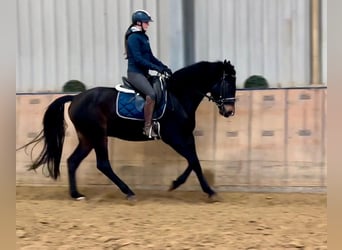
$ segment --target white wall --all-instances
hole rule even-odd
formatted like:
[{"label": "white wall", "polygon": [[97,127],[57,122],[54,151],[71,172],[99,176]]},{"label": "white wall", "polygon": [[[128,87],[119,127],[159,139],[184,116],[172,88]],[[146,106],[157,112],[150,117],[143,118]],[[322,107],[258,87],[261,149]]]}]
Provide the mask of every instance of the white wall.
[{"label": "white wall", "polygon": [[[148,0],[141,1],[109,0],[17,0],[17,25],[18,37],[17,70],[17,92],[32,92],[61,91],[63,84],[67,81],[73,79],[82,80],[89,88],[97,85],[112,86],[120,81],[122,75],[126,75],[126,61],[124,57],[124,35],[131,22],[131,13],[137,9],[147,9],[155,21],[151,24],[148,32],[151,42],[152,49],[159,58],[171,67],[180,68],[183,64],[183,52],[181,47],[182,21],[181,12],[177,11],[181,6],[181,1],[166,1]],[[168,10],[176,10],[171,19]],[[170,35],[170,28],[175,36]],[[172,27],[169,21],[173,22]]]},{"label": "white wall", "polygon": [[310,80],[310,15],[309,0],[238,0],[215,0],[211,1],[199,0],[196,3],[196,55],[196,60],[218,60],[224,57],[231,59],[237,68],[237,78],[240,79],[239,86],[242,87],[242,82],[251,75],[264,75],[272,87],[306,86]]},{"label": "white wall", "polygon": [[[17,0],[17,92],[59,92],[66,81],[73,79],[82,80],[88,88],[95,86],[112,86],[121,81],[121,76],[126,74],[126,61],[124,57],[124,34],[130,22],[131,13],[136,9],[147,9],[151,14],[155,22],[151,24],[148,32],[154,54],[175,71],[185,65],[185,50],[194,50],[194,61],[230,59],[237,69],[238,86],[242,88],[244,80],[251,75],[260,74],[266,77],[272,87],[305,86],[310,85],[310,11],[309,0],[194,0],[194,36],[189,43],[194,45],[185,48],[185,36],[185,26],[189,23],[188,16],[183,16],[183,0],[49,0]],[[326,83],[326,5],[326,0],[322,0],[324,12],[322,16],[323,33],[322,47],[322,72],[323,82]]]}]

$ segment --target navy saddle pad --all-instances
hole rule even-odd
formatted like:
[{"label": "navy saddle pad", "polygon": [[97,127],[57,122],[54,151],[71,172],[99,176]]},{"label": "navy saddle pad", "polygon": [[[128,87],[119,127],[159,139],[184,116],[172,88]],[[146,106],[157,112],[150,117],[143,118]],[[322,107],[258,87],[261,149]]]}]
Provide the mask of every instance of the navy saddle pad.
[{"label": "navy saddle pad", "polygon": [[[143,111],[145,100],[141,95],[129,86],[126,78],[122,78],[125,83],[124,85],[118,85],[115,87],[118,91],[118,94],[116,104],[116,112],[119,117],[127,119],[138,120],[144,120],[144,113]],[[152,83],[155,90],[157,94],[157,98],[153,116],[153,120],[159,120],[163,115],[165,111],[167,101],[167,97],[164,80],[160,78],[161,79],[155,79]]]}]

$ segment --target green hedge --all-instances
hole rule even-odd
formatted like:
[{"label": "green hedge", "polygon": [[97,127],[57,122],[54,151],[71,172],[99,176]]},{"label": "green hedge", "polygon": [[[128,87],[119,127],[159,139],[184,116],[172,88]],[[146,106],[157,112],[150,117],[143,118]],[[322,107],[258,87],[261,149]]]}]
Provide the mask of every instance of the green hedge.
[{"label": "green hedge", "polygon": [[269,86],[268,82],[267,81],[263,76],[257,75],[253,75],[246,79],[246,80],[244,84],[244,88],[268,88]]},{"label": "green hedge", "polygon": [[86,90],[86,88],[85,84],[77,80],[71,80],[67,82],[66,82],[63,87],[63,92],[82,92]]}]

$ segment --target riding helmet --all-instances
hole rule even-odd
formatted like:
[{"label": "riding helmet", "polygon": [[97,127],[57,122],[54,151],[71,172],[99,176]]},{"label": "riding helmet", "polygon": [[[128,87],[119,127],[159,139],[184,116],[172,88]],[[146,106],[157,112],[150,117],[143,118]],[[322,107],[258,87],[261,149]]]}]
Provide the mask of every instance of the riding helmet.
[{"label": "riding helmet", "polygon": [[153,22],[153,21],[150,15],[147,11],[143,10],[136,10],[132,15],[132,22],[133,24],[137,24],[137,22]]}]

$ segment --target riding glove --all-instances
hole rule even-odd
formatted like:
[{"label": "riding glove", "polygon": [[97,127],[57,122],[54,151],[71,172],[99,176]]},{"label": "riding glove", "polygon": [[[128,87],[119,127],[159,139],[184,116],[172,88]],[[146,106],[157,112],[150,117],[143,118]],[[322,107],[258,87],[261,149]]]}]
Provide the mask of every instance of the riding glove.
[{"label": "riding glove", "polygon": [[171,76],[172,74],[172,70],[166,66],[165,66],[162,72],[162,74],[165,74]]}]

